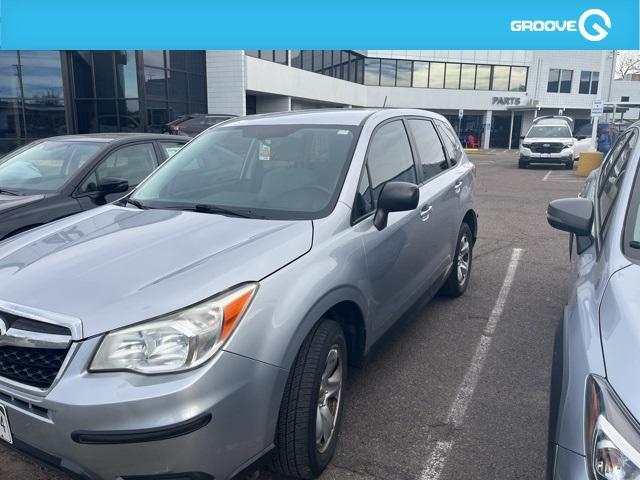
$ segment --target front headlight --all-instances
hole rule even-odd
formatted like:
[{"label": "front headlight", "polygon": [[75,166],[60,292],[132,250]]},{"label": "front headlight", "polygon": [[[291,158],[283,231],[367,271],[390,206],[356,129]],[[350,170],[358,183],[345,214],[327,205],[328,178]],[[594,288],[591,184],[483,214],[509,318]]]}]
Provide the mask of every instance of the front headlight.
[{"label": "front headlight", "polygon": [[521,147],[526,148],[530,148],[532,144],[530,143],[523,143],[522,142]]},{"label": "front headlight", "polygon": [[215,354],[230,335],[242,317],[257,290],[257,283],[250,283],[195,305],[157,319],[146,322],[107,334],[101,343],[93,359],[90,371],[101,371],[127,370],[146,374],[176,372],[199,366]]},{"label": "front headlight", "polygon": [[586,394],[586,415],[585,420],[586,450],[591,478],[595,480],[640,480],[640,427],[613,391],[606,380],[601,377],[592,375],[588,378]]},{"label": "front headlight", "polygon": [[570,142],[563,142],[563,148],[568,148],[573,146],[573,142],[569,141]]}]

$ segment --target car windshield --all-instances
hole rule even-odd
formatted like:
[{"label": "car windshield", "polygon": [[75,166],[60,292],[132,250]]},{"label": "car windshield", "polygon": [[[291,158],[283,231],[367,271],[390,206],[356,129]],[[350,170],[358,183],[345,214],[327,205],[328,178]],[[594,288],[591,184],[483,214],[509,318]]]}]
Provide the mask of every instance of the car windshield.
[{"label": "car windshield", "polygon": [[131,199],[149,208],[177,208],[205,211],[215,207],[218,213],[235,213],[244,216],[284,219],[310,219],[325,216],[333,207],[342,183],[358,133],[358,127],[325,125],[260,125],[232,126],[215,128],[195,139],[178,152],[137,189]]},{"label": "car windshield", "polygon": [[50,192],[57,190],[103,147],[101,143],[58,141],[44,141],[11,154],[0,160],[0,192],[25,193],[29,191]]},{"label": "car windshield", "polygon": [[571,131],[569,127],[564,125],[537,125],[539,126],[534,126],[528,131],[527,137],[532,138],[571,138]]}]

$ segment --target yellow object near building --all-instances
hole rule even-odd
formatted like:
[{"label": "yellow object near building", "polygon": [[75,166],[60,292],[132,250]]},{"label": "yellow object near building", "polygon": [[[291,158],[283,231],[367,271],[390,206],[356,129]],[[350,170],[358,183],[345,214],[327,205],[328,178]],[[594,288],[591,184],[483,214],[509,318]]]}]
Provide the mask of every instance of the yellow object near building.
[{"label": "yellow object near building", "polygon": [[603,160],[603,154],[600,152],[584,152],[580,154],[579,159],[578,165],[576,173],[581,176],[587,177],[590,172],[598,168],[601,164]]}]

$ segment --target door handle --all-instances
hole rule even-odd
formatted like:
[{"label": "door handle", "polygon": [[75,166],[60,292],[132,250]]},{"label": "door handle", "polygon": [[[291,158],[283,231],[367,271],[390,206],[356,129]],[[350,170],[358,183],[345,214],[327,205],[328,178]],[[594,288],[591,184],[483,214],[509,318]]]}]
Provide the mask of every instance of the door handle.
[{"label": "door handle", "polygon": [[426,205],[421,208],[420,212],[420,216],[423,222],[429,220],[431,212],[432,212],[433,208],[434,207],[430,205]]},{"label": "door handle", "polygon": [[454,188],[455,193],[458,194],[460,193],[463,183],[460,179],[459,181],[455,183]]}]

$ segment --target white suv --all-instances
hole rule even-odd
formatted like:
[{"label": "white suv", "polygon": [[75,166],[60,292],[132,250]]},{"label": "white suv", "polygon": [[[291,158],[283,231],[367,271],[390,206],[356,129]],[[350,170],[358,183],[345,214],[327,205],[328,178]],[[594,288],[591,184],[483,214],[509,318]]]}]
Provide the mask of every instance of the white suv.
[{"label": "white suv", "polygon": [[532,163],[563,163],[567,169],[573,169],[574,161],[578,156],[581,149],[572,133],[573,120],[569,117],[559,116],[534,118],[533,124],[521,142],[520,149],[519,168],[526,168]]}]

